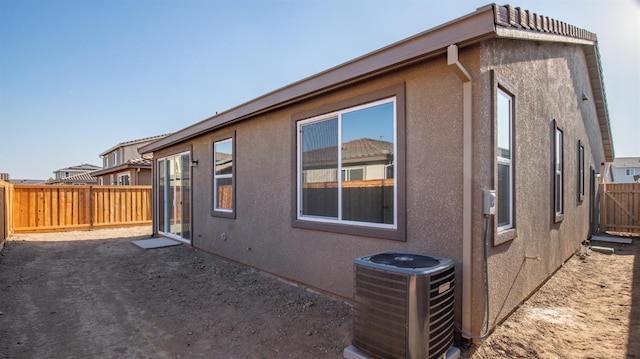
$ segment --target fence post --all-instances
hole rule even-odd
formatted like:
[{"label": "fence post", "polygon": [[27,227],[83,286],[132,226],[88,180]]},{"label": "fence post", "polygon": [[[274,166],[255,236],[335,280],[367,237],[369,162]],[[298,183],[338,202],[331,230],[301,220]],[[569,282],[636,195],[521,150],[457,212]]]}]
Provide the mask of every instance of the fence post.
[{"label": "fence post", "polygon": [[93,230],[94,228],[94,212],[93,187],[91,184],[89,187],[89,207],[90,211],[89,216],[89,230]]}]

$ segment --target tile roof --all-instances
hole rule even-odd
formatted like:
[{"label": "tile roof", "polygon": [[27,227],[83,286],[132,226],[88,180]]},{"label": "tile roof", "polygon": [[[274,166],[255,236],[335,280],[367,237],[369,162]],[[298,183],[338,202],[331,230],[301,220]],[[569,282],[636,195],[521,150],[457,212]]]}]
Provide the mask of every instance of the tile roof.
[{"label": "tile roof", "polygon": [[91,171],[102,168],[99,166],[88,164],[83,164],[68,167],[59,169],[53,172],[66,171]]},{"label": "tile roof", "polygon": [[[366,138],[361,138],[347,142],[342,145],[342,161],[355,162],[359,160],[366,161],[374,161],[385,160],[389,154],[393,154],[394,148],[394,144],[390,142]],[[337,166],[337,157],[338,153],[336,147],[329,147],[304,152],[303,157],[306,166],[315,167]]]},{"label": "tile roof", "polygon": [[390,142],[366,138],[361,138],[344,143],[342,146],[343,159],[349,159],[366,158],[382,156],[386,156],[394,153],[394,144]]},{"label": "tile roof", "polygon": [[153,160],[152,156],[144,156],[128,160],[127,162],[117,165],[105,168],[101,168],[95,171],[93,171],[90,173],[94,176],[100,176],[111,173],[121,171],[127,168],[151,168],[152,166]]},{"label": "tile roof", "polygon": [[497,26],[510,27],[526,31],[559,35],[567,37],[595,42],[597,38],[595,34],[588,31],[552,18],[534,13],[534,12],[509,5],[502,6],[493,4],[494,9],[495,23]]},{"label": "tile roof", "polygon": [[141,157],[137,158],[131,159],[126,162],[126,164],[128,164],[136,166],[151,166],[153,161],[152,158],[144,157]]},{"label": "tile roof", "polygon": [[97,183],[97,178],[93,176],[89,173],[81,173],[79,174],[73,175],[68,177],[56,180],[53,180],[46,183],[51,184],[67,184],[72,183],[70,184],[79,183]]}]

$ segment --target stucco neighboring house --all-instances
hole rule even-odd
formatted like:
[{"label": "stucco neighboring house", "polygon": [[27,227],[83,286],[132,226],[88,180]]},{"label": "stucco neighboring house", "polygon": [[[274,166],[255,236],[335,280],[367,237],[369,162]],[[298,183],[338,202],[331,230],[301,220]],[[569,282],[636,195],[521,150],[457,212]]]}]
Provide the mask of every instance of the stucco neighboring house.
[{"label": "stucco neighboring house", "polygon": [[99,154],[103,161],[103,168],[93,172],[92,175],[98,178],[98,185],[151,185],[151,179],[152,155],[142,156],[138,151],[139,148],[159,139],[166,137],[166,134],[133,140],[120,143]]},{"label": "stucco neighboring house", "polygon": [[640,183],[640,157],[624,157],[622,158],[616,158],[613,162],[608,164],[610,168],[609,176],[607,176],[607,182],[618,183]]},{"label": "stucco neighboring house", "polygon": [[[154,155],[154,234],[177,239],[205,251],[346,299],[353,298],[353,259],[374,253],[395,250],[452,258],[456,264],[455,321],[466,338],[483,334],[487,317],[490,329],[530,295],[592,235],[600,164],[614,159],[612,140],[596,34],[523,9],[491,4],[452,21],[264,95],[178,131],[139,150]],[[365,149],[357,160],[354,149],[379,143],[378,161],[368,163]],[[495,190],[496,215],[484,214],[484,199],[492,196],[485,190]],[[353,166],[377,173],[374,179],[352,170]],[[488,284],[482,273],[488,269]]]},{"label": "stucco neighboring house", "polygon": [[72,166],[59,169],[53,172],[54,174],[54,180],[60,180],[76,175],[80,174],[89,173],[96,170],[101,168],[101,167],[89,164],[82,164],[78,165]]}]

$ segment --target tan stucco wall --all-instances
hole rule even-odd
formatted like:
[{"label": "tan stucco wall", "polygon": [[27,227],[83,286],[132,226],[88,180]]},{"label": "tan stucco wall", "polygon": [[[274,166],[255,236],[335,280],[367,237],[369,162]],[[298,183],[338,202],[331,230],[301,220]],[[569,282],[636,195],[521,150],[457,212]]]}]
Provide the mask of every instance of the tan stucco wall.
[{"label": "tan stucco wall", "polygon": [[[515,157],[515,217],[517,236],[514,240],[491,247],[489,256],[490,308],[492,326],[505,317],[579,248],[580,243],[589,237],[589,206],[593,199],[589,193],[589,170],[591,166],[598,171],[604,155],[593,102],[581,100],[583,92],[590,99],[594,98],[588,79],[584,54],[580,46],[507,40],[493,40],[483,43],[480,87],[488,91],[476,92],[476,109],[480,120],[476,128],[476,138],[491,138],[493,119],[491,113],[491,70],[516,92]],[[553,124],[554,118],[564,132],[564,220],[557,224],[553,219],[552,197],[553,189],[552,165],[553,157]],[[493,152],[487,143],[477,141],[475,153],[483,153],[474,161],[477,169],[475,180],[480,187],[476,192],[475,206],[481,209],[482,202],[478,192],[483,188],[493,188]],[[474,280],[474,306],[484,306],[483,283],[480,268],[483,217],[479,214],[474,221],[475,234],[474,253],[476,273]],[[578,201],[578,139],[585,148],[585,200]],[[479,331],[483,318],[483,312],[474,311],[474,329]]]},{"label": "tan stucco wall", "polygon": [[[459,324],[461,303],[463,147],[462,140],[462,82],[446,64],[446,56],[441,56],[425,62],[238,123],[230,125],[155,153],[156,158],[190,149],[199,166],[190,168],[193,181],[192,196],[193,246],[344,298],[352,298],[353,258],[385,250],[401,250],[450,257],[457,263],[456,314]],[[577,100],[583,91],[592,98],[585,71],[585,59],[580,47],[496,40],[460,50],[460,61],[473,76],[473,272],[472,329],[477,335],[482,327],[485,301],[482,271],[482,246],[483,242],[482,189],[494,187],[494,165],[491,69],[516,92],[516,218],[517,238],[490,248],[489,268],[491,323],[495,323],[509,313],[571,255],[588,235],[589,201],[577,202],[577,139],[582,140],[586,150],[586,173],[592,164],[597,170],[603,157],[601,146],[592,149],[590,143],[600,142],[592,103]],[[295,141],[293,115],[403,83],[406,91],[406,210],[406,242],[296,228],[292,227],[293,147]],[[211,216],[213,142],[225,133],[235,133],[236,219]],[[565,132],[565,220],[559,224],[552,222],[551,119],[556,119]],[[585,126],[581,116],[588,116],[595,126]],[[541,261],[528,259],[524,256],[540,257]]]},{"label": "tan stucco wall", "polygon": [[[193,158],[200,162],[193,170],[193,245],[213,253],[346,298],[352,298],[353,259],[372,253],[389,250],[400,250],[445,256],[461,261],[462,153],[462,84],[446,63],[446,58],[442,57],[407,70],[367,82],[221,129],[178,146],[153,154],[156,159],[181,150],[185,145],[193,148]],[[402,83],[406,84],[406,133],[411,135],[406,140],[407,164],[406,173],[407,195],[406,205],[407,221],[407,242],[355,236],[296,228],[292,228],[292,172],[294,168],[292,154],[294,114]],[[211,217],[212,157],[212,142],[220,133],[236,131],[236,219]],[[221,233],[227,233],[227,241],[220,240]],[[476,49],[475,54],[476,62],[479,57]]]}]

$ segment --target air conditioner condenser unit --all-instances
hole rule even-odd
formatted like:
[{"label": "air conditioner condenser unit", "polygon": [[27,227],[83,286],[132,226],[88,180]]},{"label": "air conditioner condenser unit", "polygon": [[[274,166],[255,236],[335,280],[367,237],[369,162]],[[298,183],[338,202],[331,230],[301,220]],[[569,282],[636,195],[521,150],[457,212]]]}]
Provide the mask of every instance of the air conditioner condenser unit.
[{"label": "air conditioner condenser unit", "polygon": [[386,252],[358,258],[354,262],[355,282],[354,305],[353,346],[370,358],[394,358],[429,359],[442,358],[453,345],[453,339],[455,268],[451,259],[434,256],[400,252]]}]

